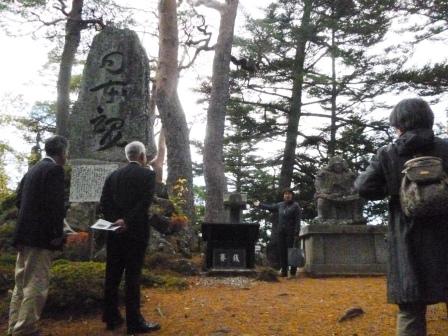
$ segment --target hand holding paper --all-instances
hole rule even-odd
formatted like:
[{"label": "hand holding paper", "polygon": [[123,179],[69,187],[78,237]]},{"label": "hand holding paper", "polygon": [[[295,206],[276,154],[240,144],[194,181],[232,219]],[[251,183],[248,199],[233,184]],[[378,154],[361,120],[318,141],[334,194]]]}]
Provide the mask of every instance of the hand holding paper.
[{"label": "hand holding paper", "polygon": [[[111,231],[117,231],[122,227],[123,223],[125,227],[125,225],[124,220],[121,219],[115,222],[116,223],[109,222],[103,219],[99,219],[95,224],[90,227],[93,229]],[[122,221],[124,223],[118,222],[120,223],[116,224],[118,221]]]}]

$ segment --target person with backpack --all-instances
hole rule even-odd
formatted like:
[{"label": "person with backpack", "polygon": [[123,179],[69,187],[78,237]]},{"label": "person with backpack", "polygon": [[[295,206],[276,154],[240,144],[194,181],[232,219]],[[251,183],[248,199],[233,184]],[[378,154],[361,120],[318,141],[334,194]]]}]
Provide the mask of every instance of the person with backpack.
[{"label": "person with backpack", "polygon": [[388,258],[387,281],[387,295],[389,303],[397,304],[399,309],[397,316],[397,336],[426,336],[426,305],[448,301],[448,205],[446,177],[448,170],[448,142],[434,136],[433,129],[434,115],[428,103],[419,98],[404,99],[394,107],[389,118],[391,126],[395,128],[398,137],[396,141],[380,149],[372,159],[366,171],[357,178],[355,186],[361,197],[371,200],[378,200],[389,197],[389,218],[387,238]]}]

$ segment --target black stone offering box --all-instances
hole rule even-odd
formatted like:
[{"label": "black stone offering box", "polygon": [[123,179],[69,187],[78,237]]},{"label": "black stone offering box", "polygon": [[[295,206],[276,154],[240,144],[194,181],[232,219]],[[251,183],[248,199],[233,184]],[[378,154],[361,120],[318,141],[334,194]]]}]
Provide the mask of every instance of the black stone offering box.
[{"label": "black stone offering box", "polygon": [[240,223],[236,224],[226,223],[202,223],[202,233],[203,239],[207,242],[206,261],[206,266],[208,270],[236,270],[253,269],[255,265],[255,245],[258,239],[259,231],[259,224],[251,223]]}]

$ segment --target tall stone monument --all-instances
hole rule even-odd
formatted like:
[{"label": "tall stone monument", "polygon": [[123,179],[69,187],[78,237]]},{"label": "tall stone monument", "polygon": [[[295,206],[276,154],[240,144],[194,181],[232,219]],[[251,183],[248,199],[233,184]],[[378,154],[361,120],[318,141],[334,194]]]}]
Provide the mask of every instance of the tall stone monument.
[{"label": "tall stone monument", "polygon": [[315,197],[318,213],[318,217],[310,224],[302,227],[300,237],[304,244],[306,262],[305,271],[314,276],[337,275],[345,275],[380,274],[385,273],[386,261],[386,249],[384,237],[386,231],[384,226],[365,225],[367,221],[363,218],[362,213],[364,202],[354,190],[354,183],[356,175],[348,169],[347,163],[340,157],[335,156],[330,159],[328,165],[321,168],[315,179],[316,192]]},{"label": "tall stone monument", "polygon": [[[70,163],[72,167],[70,194],[71,210],[66,217],[69,223],[75,227],[86,230],[95,219],[95,209],[100,197],[104,181],[108,174],[126,162],[124,147],[127,143],[137,140],[145,144],[149,155],[154,155],[156,151],[153,134],[153,125],[154,117],[149,110],[149,61],[136,33],[130,30],[107,27],[94,38],[84,69],[80,94],[70,117]],[[78,214],[90,214],[87,218]]]},{"label": "tall stone monument", "polygon": [[150,113],[149,106],[149,63],[146,53],[141,44],[136,33],[130,30],[107,27],[94,38],[83,73],[80,93],[70,118],[70,154],[72,159],[90,159],[104,161],[120,162],[124,161],[123,148],[127,143],[136,140],[140,141],[146,145],[150,154],[154,154],[156,150],[153,137],[153,117]]}]

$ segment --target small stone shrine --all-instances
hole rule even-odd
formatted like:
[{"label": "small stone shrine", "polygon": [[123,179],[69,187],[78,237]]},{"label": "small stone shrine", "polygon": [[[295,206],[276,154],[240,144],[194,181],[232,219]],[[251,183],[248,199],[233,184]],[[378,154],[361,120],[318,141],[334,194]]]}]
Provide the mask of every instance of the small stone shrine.
[{"label": "small stone shrine", "polygon": [[315,196],[317,205],[318,217],[311,224],[303,226],[300,233],[300,237],[303,242],[306,262],[304,271],[314,276],[384,274],[386,269],[386,251],[385,238],[386,228],[383,226],[365,225],[367,221],[363,218],[362,213],[364,202],[354,190],[354,182],[357,176],[348,169],[347,163],[340,157],[335,156],[330,159],[328,165],[321,168],[316,177],[315,182],[316,191]]},{"label": "small stone shrine", "polygon": [[235,193],[230,193],[224,195],[224,205],[226,213],[226,220],[222,223],[202,223],[202,238],[207,242],[206,257],[206,266],[209,275],[229,275],[253,273],[255,265],[255,245],[258,239],[259,229],[259,224],[253,223],[242,223],[241,218],[242,210],[246,208],[247,198],[247,194]]}]

